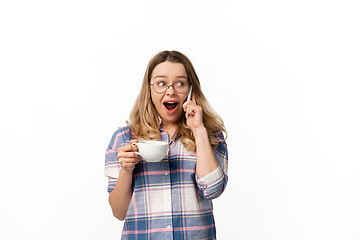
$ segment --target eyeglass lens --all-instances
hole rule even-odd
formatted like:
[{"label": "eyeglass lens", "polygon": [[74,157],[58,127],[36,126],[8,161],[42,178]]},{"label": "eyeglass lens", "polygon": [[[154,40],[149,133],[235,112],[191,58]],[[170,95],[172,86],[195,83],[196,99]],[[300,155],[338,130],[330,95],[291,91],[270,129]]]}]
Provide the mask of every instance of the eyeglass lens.
[{"label": "eyeglass lens", "polygon": [[172,86],[176,92],[181,93],[187,92],[188,86],[187,82],[183,81],[178,81],[171,85],[165,85],[167,84],[163,81],[158,81],[153,84],[153,86],[155,91],[159,93],[161,93],[165,92],[168,88]]}]

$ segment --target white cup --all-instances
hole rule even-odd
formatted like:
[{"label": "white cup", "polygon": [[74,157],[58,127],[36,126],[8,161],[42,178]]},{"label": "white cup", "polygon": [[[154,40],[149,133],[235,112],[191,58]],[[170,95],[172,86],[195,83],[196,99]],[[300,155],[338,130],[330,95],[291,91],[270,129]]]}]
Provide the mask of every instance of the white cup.
[{"label": "white cup", "polygon": [[163,141],[154,141],[149,140],[145,141],[141,141],[137,143],[132,143],[132,144],[137,146],[139,151],[140,152],[135,152],[147,161],[150,162],[158,162],[162,160],[166,155],[168,151],[169,147],[168,143]]}]

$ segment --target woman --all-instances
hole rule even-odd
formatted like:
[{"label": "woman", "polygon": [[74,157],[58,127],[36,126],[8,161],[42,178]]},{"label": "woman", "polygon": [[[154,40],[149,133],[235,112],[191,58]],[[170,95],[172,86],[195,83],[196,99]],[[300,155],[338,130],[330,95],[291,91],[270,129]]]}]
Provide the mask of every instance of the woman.
[{"label": "woman", "polygon": [[[116,131],[111,140],[106,153],[105,174],[109,179],[108,191],[110,204],[115,217],[124,222],[122,239],[216,239],[216,233],[211,200],[221,195],[227,183],[227,148],[223,135],[226,131],[222,120],[210,106],[201,90],[199,80],[189,58],[176,51],[163,51],[154,56],[149,63],[144,78],[141,91],[133,109],[127,126]],[[134,152],[138,150],[132,143],[142,140],[160,140],[169,142],[169,154],[160,162],[147,162]],[[186,100],[192,88],[191,99]]]}]

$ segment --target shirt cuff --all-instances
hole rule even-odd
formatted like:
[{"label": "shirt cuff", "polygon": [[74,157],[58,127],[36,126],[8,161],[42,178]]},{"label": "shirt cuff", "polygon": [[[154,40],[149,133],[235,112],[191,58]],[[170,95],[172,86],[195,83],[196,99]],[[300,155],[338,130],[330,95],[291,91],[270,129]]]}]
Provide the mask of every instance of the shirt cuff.
[{"label": "shirt cuff", "polygon": [[219,165],[219,167],[217,169],[205,176],[199,179],[197,173],[196,176],[196,180],[200,189],[204,191],[204,190],[222,180],[224,174],[222,170]]},{"label": "shirt cuff", "polygon": [[120,166],[111,166],[113,167],[106,168],[104,172],[104,175],[107,177],[109,177],[117,179],[119,175],[120,171]]}]

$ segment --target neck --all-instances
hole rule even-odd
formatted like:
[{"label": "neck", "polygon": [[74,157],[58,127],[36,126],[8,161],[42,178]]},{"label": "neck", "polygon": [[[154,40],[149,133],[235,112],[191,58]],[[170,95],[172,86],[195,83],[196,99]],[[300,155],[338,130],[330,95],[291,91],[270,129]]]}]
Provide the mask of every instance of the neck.
[{"label": "neck", "polygon": [[167,133],[170,139],[172,137],[174,133],[178,128],[178,123],[169,123],[163,122],[162,121],[161,126]]}]

